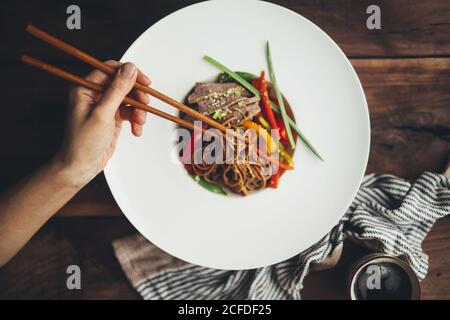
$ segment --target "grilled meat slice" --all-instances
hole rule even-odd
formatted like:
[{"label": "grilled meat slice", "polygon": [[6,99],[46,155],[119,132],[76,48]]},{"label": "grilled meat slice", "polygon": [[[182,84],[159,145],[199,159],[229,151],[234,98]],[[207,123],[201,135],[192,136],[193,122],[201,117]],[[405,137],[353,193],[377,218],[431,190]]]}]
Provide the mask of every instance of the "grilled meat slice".
[{"label": "grilled meat slice", "polygon": [[191,104],[196,104],[200,113],[207,115],[219,122],[223,123],[228,121],[234,125],[238,125],[243,121],[252,117],[260,112],[259,102],[259,98],[252,95],[240,85],[233,83],[197,83],[194,88],[193,92],[189,96],[187,101]]}]

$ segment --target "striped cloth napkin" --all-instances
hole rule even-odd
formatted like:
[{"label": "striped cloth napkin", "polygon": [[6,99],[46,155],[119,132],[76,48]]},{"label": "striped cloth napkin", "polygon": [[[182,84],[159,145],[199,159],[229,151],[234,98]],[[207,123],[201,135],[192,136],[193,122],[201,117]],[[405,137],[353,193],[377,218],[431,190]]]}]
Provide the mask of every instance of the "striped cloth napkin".
[{"label": "striped cloth napkin", "polygon": [[377,252],[382,252],[404,258],[412,267],[420,280],[427,275],[428,258],[421,248],[422,242],[436,220],[450,214],[450,169],[444,175],[427,172],[423,174],[412,184],[395,176],[383,174],[372,174],[365,177],[353,202],[338,224],[317,243],[297,256],[280,263],[258,269],[235,271],[212,269],[186,263],[170,256],[157,248],[140,235],[132,236],[114,241],[113,246],[117,257],[124,271],[131,283],[144,299],[300,299],[303,280],[311,270],[331,268],[337,263],[341,255],[344,239],[350,238],[355,239]]}]

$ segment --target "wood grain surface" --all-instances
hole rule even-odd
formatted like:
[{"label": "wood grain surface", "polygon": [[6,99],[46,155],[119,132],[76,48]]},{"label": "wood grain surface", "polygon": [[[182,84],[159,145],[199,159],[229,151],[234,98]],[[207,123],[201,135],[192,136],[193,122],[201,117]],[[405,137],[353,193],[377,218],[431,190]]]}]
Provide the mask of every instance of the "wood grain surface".
[{"label": "wood grain surface", "polygon": [[[299,13],[319,26],[337,42],[349,57],[439,56],[450,55],[450,9],[447,0],[379,0],[375,2],[368,0],[337,0],[333,1],[313,0],[279,0],[274,2]],[[129,1],[115,0],[80,0],[76,1],[82,10],[82,31],[71,31],[65,28],[66,9],[73,1],[63,0],[58,1],[44,0],[21,2],[13,0],[3,0],[0,10],[0,18],[2,22],[4,46],[0,47],[0,55],[4,61],[15,62],[22,48],[27,48],[31,56],[46,57],[52,61],[66,61],[70,58],[40,43],[23,32],[25,25],[32,21],[38,26],[44,27],[69,42],[82,49],[87,49],[96,56],[107,59],[120,57],[133,41],[152,24],[174,11],[198,1],[186,0],[133,0]],[[368,6],[375,3],[382,9],[382,29],[373,31],[366,28],[366,10]]]},{"label": "wood grain surface", "polygon": [[[0,271],[0,299],[137,299],[140,297],[129,284],[114,256],[111,244],[112,240],[137,232],[124,217],[76,217],[74,218],[56,218],[43,227],[16,257]],[[421,283],[422,299],[448,299],[450,290],[450,274],[449,270],[450,260],[450,219],[440,219],[424,242],[423,250],[430,255],[430,265],[427,278]],[[302,294],[304,299],[342,299],[347,297],[347,279],[350,267],[360,258],[371,252],[350,242],[345,242],[343,256],[336,267],[326,271],[314,272],[306,277]],[[66,286],[66,267],[73,264],[79,265],[82,271],[82,290],[68,290]]]},{"label": "wood grain surface", "polygon": [[[393,0],[377,1],[382,13],[382,30],[368,30],[365,24],[367,7],[373,1],[357,0],[318,1],[281,0],[275,2],[303,15],[318,25],[336,41],[350,59],[364,87],[370,111],[372,131],[371,150],[367,172],[391,173],[412,180],[425,171],[441,172],[447,164],[450,148],[450,2],[446,0]],[[65,28],[66,7],[73,2],[44,0],[23,2],[4,0],[0,8],[0,28],[4,42],[0,49],[0,92],[3,104],[3,120],[0,129],[0,192],[51,158],[61,142],[65,120],[68,84],[21,64],[18,59],[20,53],[27,53],[82,75],[90,71],[87,66],[27,35],[24,31],[25,24],[31,22],[102,59],[119,58],[136,38],[151,25],[171,12],[195,2],[183,0],[125,1],[116,0],[76,1],[82,10],[82,31],[70,31]],[[113,239],[137,232],[123,216],[108,188],[102,173],[72,199],[30,242],[11,263],[0,270],[0,298],[47,298],[51,299],[92,298],[139,298],[128,283],[113,254],[110,244]],[[435,226],[424,244],[424,249],[430,256],[430,269],[428,277],[422,283],[422,298],[450,299],[450,219],[442,219]],[[343,282],[348,265],[366,252],[349,242],[345,247],[343,259],[335,269],[311,274],[305,283],[304,298],[346,298]],[[75,292],[65,288],[65,267],[70,264],[81,264],[84,273],[83,290]],[[19,90],[18,84],[30,84]],[[151,117],[149,122],[160,120]]]}]

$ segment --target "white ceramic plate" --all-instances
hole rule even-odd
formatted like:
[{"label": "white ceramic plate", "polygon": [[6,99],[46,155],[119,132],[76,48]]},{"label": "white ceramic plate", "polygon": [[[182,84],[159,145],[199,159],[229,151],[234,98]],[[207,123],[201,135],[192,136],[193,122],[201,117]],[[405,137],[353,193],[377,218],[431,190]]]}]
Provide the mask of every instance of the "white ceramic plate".
[{"label": "white ceramic plate", "polygon": [[[196,81],[212,79],[219,71],[201,58],[207,54],[234,70],[246,71],[258,74],[266,65],[264,46],[268,39],[271,44],[273,59],[279,85],[292,107],[299,126],[324,157],[325,162],[320,162],[300,141],[295,155],[296,169],[283,175],[278,190],[268,189],[246,197],[227,197],[214,194],[195,184],[180,164],[174,163],[172,154],[174,125],[162,119],[149,115],[143,137],[137,140],[126,129],[121,136],[116,153],[105,171],[107,181],[118,204],[131,223],[150,241],[168,253],[189,262],[209,267],[225,269],[245,269],[266,266],[289,258],[305,250],[326,234],[346,211],[356,193],[367,165],[370,131],[368,110],[362,87],[351,65],[339,47],[319,28],[307,19],[281,6],[253,0],[225,1],[218,0],[196,4],[175,12],[152,26],[137,39],[123,57],[122,61],[132,61],[151,77],[155,88],[178,100],[183,100]],[[152,105],[177,115],[177,110],[153,98]]]}]

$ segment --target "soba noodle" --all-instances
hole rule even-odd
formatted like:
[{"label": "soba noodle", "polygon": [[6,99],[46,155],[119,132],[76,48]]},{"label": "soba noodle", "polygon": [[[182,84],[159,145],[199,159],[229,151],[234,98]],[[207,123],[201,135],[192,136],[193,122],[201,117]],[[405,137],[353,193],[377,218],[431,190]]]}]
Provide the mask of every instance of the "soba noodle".
[{"label": "soba noodle", "polygon": [[[228,188],[234,192],[239,193],[243,195],[247,195],[252,192],[266,187],[268,181],[273,173],[273,169],[271,165],[263,161],[256,153],[256,148],[249,146],[249,142],[243,143],[238,143],[237,139],[228,137],[227,135],[222,135],[221,148],[224,159],[232,153],[233,155],[233,161],[224,163],[215,163],[209,164],[203,161],[199,164],[194,161],[194,152],[192,155],[191,161],[194,174],[202,177],[205,181],[219,185]],[[230,119],[225,125],[231,129],[241,129],[244,136],[249,136],[248,129],[232,127],[230,124],[234,119]],[[202,155],[206,147],[202,146]]]}]

